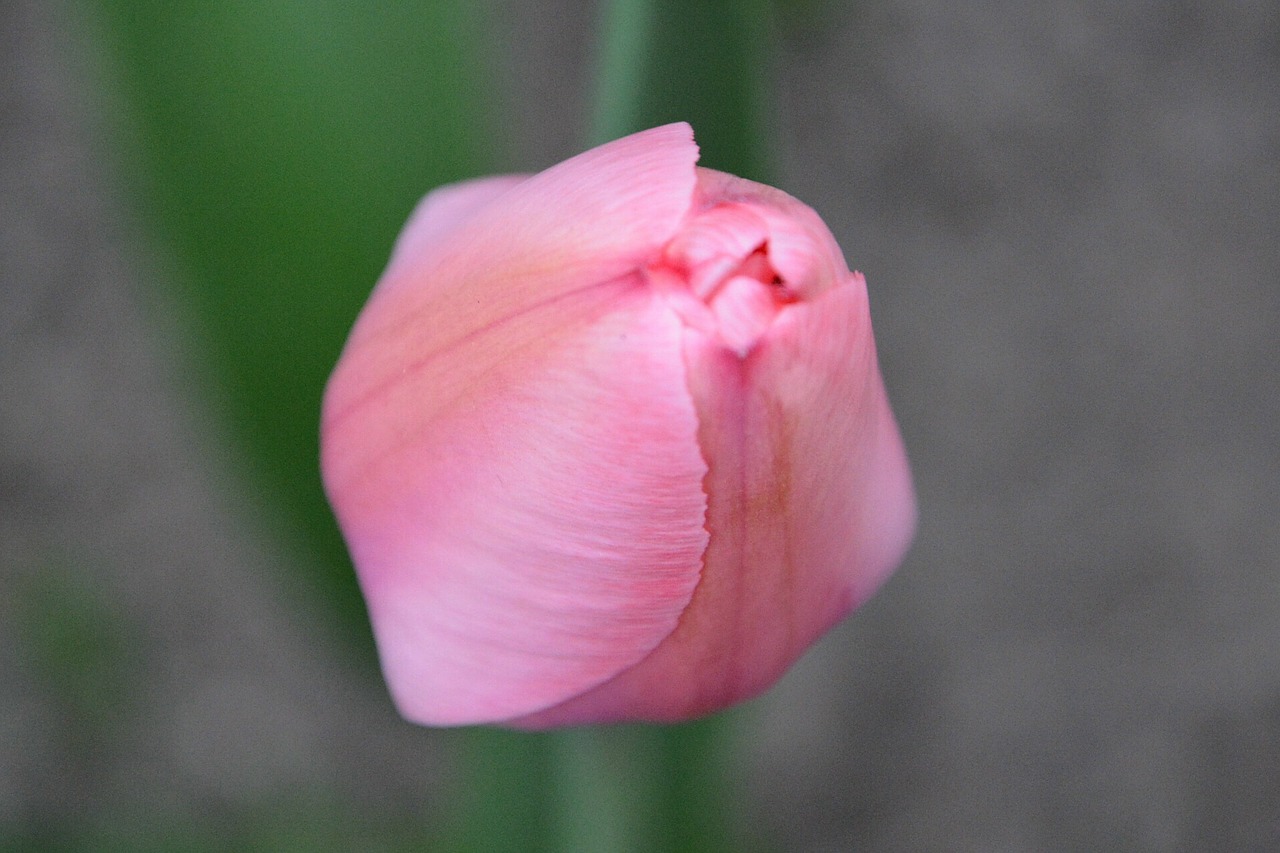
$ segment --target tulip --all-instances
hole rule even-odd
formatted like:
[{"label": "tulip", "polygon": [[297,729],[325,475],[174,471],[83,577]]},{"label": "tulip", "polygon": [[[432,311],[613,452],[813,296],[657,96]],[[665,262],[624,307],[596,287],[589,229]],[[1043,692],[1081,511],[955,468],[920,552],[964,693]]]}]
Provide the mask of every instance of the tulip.
[{"label": "tulip", "polygon": [[696,166],[697,148],[688,124],[671,124],[602,145],[534,176],[491,177],[436,189],[416,209],[354,327],[326,390],[321,422],[324,485],[357,569],[390,691],[405,718],[427,725],[498,723],[527,729],[624,720],[677,721],[705,714],[758,694],[778,679],[808,646],[872,593],[900,561],[914,532],[915,509],[908,465],[878,369],[863,276],[850,272],[830,232],[811,209],[776,189]]}]

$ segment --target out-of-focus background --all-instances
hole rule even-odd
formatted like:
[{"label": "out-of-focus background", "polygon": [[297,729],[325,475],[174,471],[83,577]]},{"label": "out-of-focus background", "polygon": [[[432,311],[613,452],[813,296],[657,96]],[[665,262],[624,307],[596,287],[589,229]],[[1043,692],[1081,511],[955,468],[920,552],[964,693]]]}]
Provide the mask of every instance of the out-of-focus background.
[{"label": "out-of-focus background", "polygon": [[[742,712],[737,765],[752,831],[784,850],[1280,850],[1280,5],[1266,2],[1068,2],[1042,5],[866,1],[789,3],[770,58],[776,183],[819,210],[868,284],[884,372],[916,471],[922,524],[911,557],[881,595],[814,649],[777,688]],[[153,232],[119,142],[133,117],[115,86],[99,20],[76,3],[0,2],[0,840],[39,849],[118,843],[138,848],[388,849],[436,817],[455,774],[449,733],[417,729],[398,721],[367,658],[350,653],[326,623],[332,615],[296,567],[302,553],[283,537],[198,384],[197,347],[173,286],[184,265]],[[489,142],[502,169],[538,169],[578,151],[586,134],[595,4],[581,0],[487,0],[480,18],[503,111]]]}]

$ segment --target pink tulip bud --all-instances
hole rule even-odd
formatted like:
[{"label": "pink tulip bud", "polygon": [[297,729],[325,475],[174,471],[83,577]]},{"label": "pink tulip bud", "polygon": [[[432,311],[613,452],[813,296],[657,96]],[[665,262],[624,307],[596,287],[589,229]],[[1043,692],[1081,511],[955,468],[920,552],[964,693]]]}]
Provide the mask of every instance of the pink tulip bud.
[{"label": "pink tulip bud", "polygon": [[695,166],[697,151],[689,125],[673,123],[603,145],[534,176],[493,177],[444,187],[426,196],[399,239],[388,267],[358,319],[325,393],[321,462],[326,489],[357,568],[390,690],[404,717],[430,726],[496,722],[527,728],[628,720],[678,721],[724,708],[766,689],[820,636],[873,592],[902,558],[913,533],[916,512],[906,457],[879,375],[863,277],[849,271],[829,230],[811,209],[776,189]]}]

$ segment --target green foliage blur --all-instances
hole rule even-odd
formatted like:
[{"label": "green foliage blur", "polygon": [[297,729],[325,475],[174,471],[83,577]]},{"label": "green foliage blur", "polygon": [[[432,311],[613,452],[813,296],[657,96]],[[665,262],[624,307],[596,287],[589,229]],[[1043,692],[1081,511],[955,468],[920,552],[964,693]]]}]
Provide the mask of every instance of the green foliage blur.
[{"label": "green foliage blur", "polygon": [[107,63],[124,112],[119,128],[139,202],[174,259],[192,354],[205,373],[199,380],[244,461],[255,510],[285,530],[306,584],[314,586],[350,640],[372,655],[365,614],[348,559],[319,486],[317,425],[322,389],[358,310],[385,263],[394,237],[418,198],[435,185],[491,171],[493,156],[488,143],[495,104],[477,5],[463,2],[394,3],[326,0],[186,4],[149,0],[88,0],[106,43]]}]

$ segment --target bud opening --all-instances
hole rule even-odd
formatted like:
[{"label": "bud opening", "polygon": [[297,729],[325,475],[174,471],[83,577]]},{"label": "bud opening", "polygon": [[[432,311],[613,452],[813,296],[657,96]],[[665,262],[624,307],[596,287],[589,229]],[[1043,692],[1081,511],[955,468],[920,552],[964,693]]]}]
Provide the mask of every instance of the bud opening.
[{"label": "bud opening", "polygon": [[720,203],[694,216],[667,246],[660,261],[648,271],[651,282],[668,295],[675,310],[687,324],[716,337],[741,357],[749,352],[785,306],[797,299],[769,259],[769,226],[752,208],[741,203]]}]

